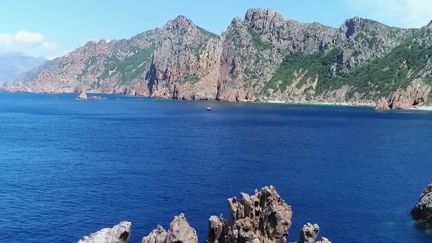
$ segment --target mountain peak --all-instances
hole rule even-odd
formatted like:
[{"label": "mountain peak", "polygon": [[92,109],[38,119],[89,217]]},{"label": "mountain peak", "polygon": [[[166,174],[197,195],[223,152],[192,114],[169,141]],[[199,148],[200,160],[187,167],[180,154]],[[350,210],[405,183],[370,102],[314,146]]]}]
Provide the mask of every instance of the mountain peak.
[{"label": "mountain peak", "polygon": [[182,15],[180,15],[175,18],[175,19],[168,21],[169,22],[165,25],[164,29],[168,30],[175,29],[185,29],[194,28],[196,27],[194,23],[188,18]]},{"label": "mountain peak", "polygon": [[376,21],[369,19],[358,17],[352,17],[354,18],[347,19],[344,23],[340,28],[343,32],[345,32],[346,37],[348,38],[353,35],[355,33],[369,28],[386,27],[385,25]]},{"label": "mountain peak", "polygon": [[284,20],[284,17],[280,14],[270,9],[256,8],[251,8],[253,9],[248,9],[245,15],[245,20],[248,22],[253,22],[260,19],[275,20]]},{"label": "mountain peak", "polygon": [[245,22],[254,27],[255,29],[260,30],[266,30],[270,29],[274,26],[279,26],[283,25],[286,21],[284,17],[280,14],[272,10],[268,9],[256,8],[252,8],[254,9],[248,9],[245,16]]}]

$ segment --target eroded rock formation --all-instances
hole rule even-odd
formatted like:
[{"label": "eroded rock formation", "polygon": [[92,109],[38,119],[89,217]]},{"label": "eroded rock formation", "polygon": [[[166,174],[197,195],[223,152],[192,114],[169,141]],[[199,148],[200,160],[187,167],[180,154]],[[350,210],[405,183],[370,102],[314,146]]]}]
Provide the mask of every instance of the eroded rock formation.
[{"label": "eroded rock formation", "polygon": [[393,93],[390,98],[388,103],[390,108],[397,109],[406,109],[413,108],[424,105],[428,101],[429,95],[431,91],[431,86],[426,84],[420,79],[415,79],[417,80],[412,81],[405,90],[398,90]]},{"label": "eroded rock formation", "polygon": [[[242,192],[240,201],[234,197],[228,199],[228,205],[230,212],[230,217],[227,221],[221,216],[211,216],[209,220],[209,228],[207,240],[208,243],[283,243],[287,242],[288,231],[291,227],[292,213],[291,207],[281,198],[273,186],[260,188],[252,196]],[[142,243],[198,243],[198,238],[195,229],[190,226],[184,214],[181,214],[174,217],[167,232],[160,224],[150,233],[142,239]],[[130,237],[131,227],[131,222],[122,222],[111,229],[103,229],[84,238],[77,243],[127,243]],[[324,237],[317,241],[319,230],[319,225],[305,224],[300,232],[300,239],[299,243],[332,243]]]},{"label": "eroded rock formation", "polygon": [[256,191],[254,195],[249,195],[242,192],[240,201],[235,198],[228,199],[228,203],[231,214],[228,221],[220,217],[214,216],[210,217],[208,241],[213,243],[218,242],[285,242],[291,224],[292,214],[291,208],[279,195],[273,187],[263,187],[260,191]]},{"label": "eroded rock formation", "polygon": [[390,110],[389,104],[386,98],[385,97],[381,97],[376,103],[375,108],[376,110],[387,111],[385,110]]},{"label": "eroded rock formation", "polygon": [[142,243],[175,243],[179,242],[188,243],[198,243],[198,238],[195,229],[190,226],[184,214],[179,215],[174,217],[174,220],[170,224],[170,226],[167,233],[160,225],[147,236],[142,239]]},{"label": "eroded rock formation", "polygon": [[303,226],[303,227],[300,231],[300,241],[299,239],[298,243],[331,243],[327,238],[323,237],[319,240],[317,240],[319,232],[319,226],[316,224],[312,224],[308,223]]},{"label": "eroded rock formation", "polygon": [[425,227],[430,228],[432,227],[432,183],[427,186],[426,187],[421,194],[419,199],[415,206],[411,211],[411,215],[413,218],[415,220],[421,225]]},{"label": "eroded rock formation", "polygon": [[129,239],[130,239],[131,227],[131,223],[126,221],[123,221],[116,225],[112,228],[105,228],[98,231],[94,233],[90,234],[90,236],[84,236],[82,239],[77,242],[80,243],[128,243]]}]

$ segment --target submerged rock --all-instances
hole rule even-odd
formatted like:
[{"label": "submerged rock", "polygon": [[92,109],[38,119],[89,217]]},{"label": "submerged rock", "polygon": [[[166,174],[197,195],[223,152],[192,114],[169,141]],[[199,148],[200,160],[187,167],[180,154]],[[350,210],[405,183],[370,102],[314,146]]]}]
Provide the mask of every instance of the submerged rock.
[{"label": "submerged rock", "polygon": [[209,229],[209,233],[207,242],[211,243],[222,242],[286,242],[286,238],[291,224],[292,214],[291,207],[279,196],[274,187],[263,187],[260,191],[256,191],[254,195],[249,195],[245,193],[241,194],[242,198],[239,202],[235,197],[228,199],[228,203],[231,214],[231,218],[227,221],[220,217],[214,216],[210,217]]},{"label": "submerged rock", "polygon": [[82,239],[77,242],[80,243],[126,243],[128,242],[130,238],[131,228],[131,222],[124,221],[116,225],[112,228],[105,228],[98,231],[94,233],[90,234],[90,236],[84,236]]},{"label": "submerged rock", "polygon": [[418,201],[415,206],[411,211],[411,215],[413,218],[415,220],[421,225],[428,228],[432,228],[432,183],[431,183],[424,189]]},{"label": "submerged rock", "polygon": [[142,239],[142,243],[173,243],[177,242],[188,243],[198,243],[198,238],[195,229],[190,226],[184,214],[180,214],[179,216],[175,216],[173,221],[170,224],[168,232],[163,229],[160,225],[147,236]]}]

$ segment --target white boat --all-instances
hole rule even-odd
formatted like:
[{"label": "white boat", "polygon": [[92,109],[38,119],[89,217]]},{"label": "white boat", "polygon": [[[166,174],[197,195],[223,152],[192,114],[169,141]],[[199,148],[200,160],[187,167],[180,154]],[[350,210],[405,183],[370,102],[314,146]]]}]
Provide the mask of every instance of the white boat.
[{"label": "white boat", "polygon": [[212,111],[212,108],[211,107],[207,107],[206,110],[208,111]]}]

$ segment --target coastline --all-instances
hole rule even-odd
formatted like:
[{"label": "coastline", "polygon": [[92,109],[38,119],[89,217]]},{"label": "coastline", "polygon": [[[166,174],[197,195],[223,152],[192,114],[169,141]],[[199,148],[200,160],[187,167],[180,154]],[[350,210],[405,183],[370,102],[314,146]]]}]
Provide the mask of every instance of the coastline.
[{"label": "coastline", "polygon": [[371,107],[371,108],[375,107],[375,103],[366,103],[346,102],[329,102],[309,101],[291,101],[271,100],[265,100],[261,101],[256,101],[252,103],[262,103],[277,104],[298,105],[306,105],[327,106],[338,106],[357,107]]},{"label": "coastline", "polygon": [[[297,105],[325,106],[357,107],[374,108],[376,103],[358,102],[341,102],[307,101],[295,101],[273,100],[265,100],[267,99],[253,101],[249,100],[243,100],[235,101],[212,99],[206,99],[220,102],[235,103],[245,103],[268,104],[274,104]],[[127,97],[148,98],[152,98],[162,100],[169,100],[169,98],[154,97],[146,96],[134,95],[136,96],[119,93],[109,93],[98,91],[91,91],[87,93],[90,94],[118,95]],[[74,94],[74,92],[40,92],[18,91],[0,90],[0,93],[19,93],[42,94],[47,94],[51,95],[62,94]],[[422,106],[418,107],[413,107],[404,110],[406,111],[432,111],[432,106]]]}]

